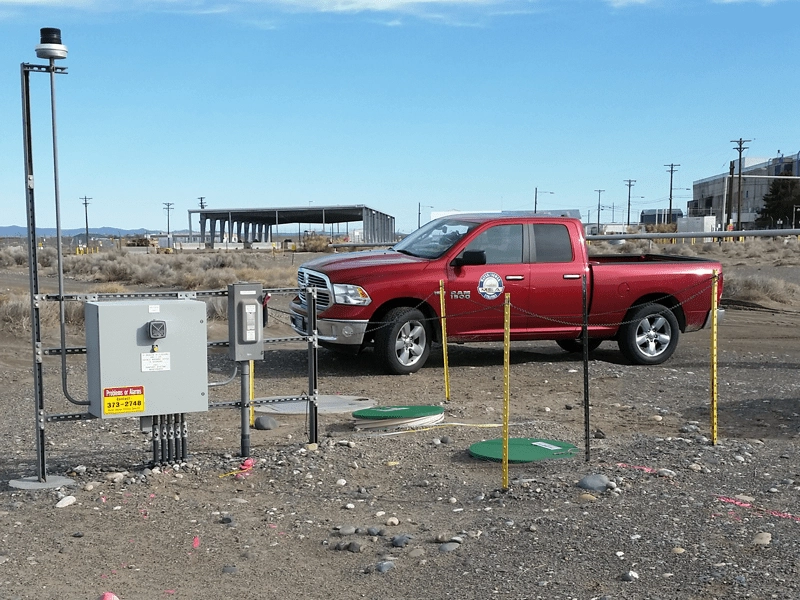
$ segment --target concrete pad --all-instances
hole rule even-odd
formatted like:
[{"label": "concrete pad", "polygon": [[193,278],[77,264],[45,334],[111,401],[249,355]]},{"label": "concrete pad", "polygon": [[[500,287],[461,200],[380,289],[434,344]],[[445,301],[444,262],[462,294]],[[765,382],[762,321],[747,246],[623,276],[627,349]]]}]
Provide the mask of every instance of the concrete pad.
[{"label": "concrete pad", "polygon": [[[356,396],[328,395],[318,395],[317,407],[319,414],[328,414],[351,413],[362,409],[369,408],[375,405],[375,401],[367,398]],[[278,402],[270,404],[255,406],[255,412],[267,414],[306,414],[309,404],[305,401],[296,402]],[[255,401],[269,399],[280,399],[280,396],[264,398],[257,398]]]},{"label": "concrete pad", "polygon": [[67,477],[50,475],[46,477],[46,482],[40,482],[37,476],[26,477],[16,480],[9,481],[9,486],[18,489],[36,490],[39,489],[53,489],[64,486],[73,486],[77,483],[72,479]]}]

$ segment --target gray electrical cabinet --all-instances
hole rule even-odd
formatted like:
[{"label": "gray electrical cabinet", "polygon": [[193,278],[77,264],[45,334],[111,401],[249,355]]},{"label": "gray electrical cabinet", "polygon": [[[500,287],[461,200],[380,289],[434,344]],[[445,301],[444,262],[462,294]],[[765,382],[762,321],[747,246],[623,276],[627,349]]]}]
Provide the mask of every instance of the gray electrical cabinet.
[{"label": "gray electrical cabinet", "polygon": [[85,309],[89,413],[98,418],[134,417],[208,411],[206,307],[204,302],[190,299],[146,299],[122,301],[86,302]]}]

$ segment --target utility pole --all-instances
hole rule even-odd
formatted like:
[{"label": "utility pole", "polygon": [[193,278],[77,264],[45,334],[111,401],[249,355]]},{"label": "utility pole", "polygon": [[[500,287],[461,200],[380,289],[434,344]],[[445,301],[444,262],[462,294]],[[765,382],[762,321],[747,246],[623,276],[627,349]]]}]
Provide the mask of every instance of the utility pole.
[{"label": "utility pole", "polygon": [[671,163],[670,165],[663,165],[669,167],[670,179],[669,202],[669,213],[667,219],[667,223],[670,224],[672,223],[673,197],[673,175],[674,173],[680,165]]},{"label": "utility pole", "polygon": [[627,222],[626,226],[630,228],[630,220],[631,198],[631,187],[635,184],[636,180],[627,179],[629,180],[624,180],[628,188],[628,193],[627,216]]},{"label": "utility pole", "polygon": [[170,202],[164,202],[163,204],[167,213],[167,236],[168,244],[169,246],[170,230],[170,211],[173,210],[174,203]]},{"label": "utility pole", "polygon": [[198,197],[200,210],[201,209],[205,209],[207,205],[206,204],[204,201],[205,199],[205,197]]},{"label": "utility pole", "polygon": [[88,206],[89,202],[87,202],[93,198],[84,197],[79,199],[83,201],[83,203],[85,210],[85,224],[86,246],[87,252],[88,254],[89,242],[89,236],[88,213]]},{"label": "utility pole", "polygon": [[598,192],[598,205],[597,226],[597,233],[599,236],[600,232],[600,221],[601,205],[600,203],[601,193],[605,191],[606,190],[601,190],[597,189],[599,190],[593,190],[597,192]]},{"label": "utility pole", "polygon": [[742,231],[741,222],[741,212],[742,190],[742,152],[749,148],[743,145],[753,140],[744,140],[740,137],[739,140],[731,140],[731,143],[734,143],[738,145],[733,149],[738,150],[739,158],[738,188],[737,207],[737,230]]}]

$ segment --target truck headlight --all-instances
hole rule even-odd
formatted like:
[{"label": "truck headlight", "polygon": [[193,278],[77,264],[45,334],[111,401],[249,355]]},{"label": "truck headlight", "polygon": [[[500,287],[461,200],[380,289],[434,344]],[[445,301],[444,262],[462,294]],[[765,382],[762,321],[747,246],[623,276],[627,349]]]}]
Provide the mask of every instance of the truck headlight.
[{"label": "truck headlight", "polygon": [[337,304],[354,305],[358,305],[365,306],[371,304],[371,299],[365,290],[359,286],[348,284],[333,284],[334,299]]}]

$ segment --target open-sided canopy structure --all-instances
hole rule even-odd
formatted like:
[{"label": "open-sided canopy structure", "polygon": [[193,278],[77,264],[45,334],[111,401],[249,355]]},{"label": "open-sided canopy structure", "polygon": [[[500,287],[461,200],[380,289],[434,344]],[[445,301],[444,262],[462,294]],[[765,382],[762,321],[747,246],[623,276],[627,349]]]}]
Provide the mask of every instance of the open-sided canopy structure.
[{"label": "open-sided canopy structure", "polygon": [[189,225],[191,237],[192,214],[199,215],[201,240],[213,247],[214,242],[224,240],[226,231],[230,240],[234,234],[239,241],[249,242],[256,241],[274,241],[273,237],[278,227],[293,224],[320,224],[322,231],[326,231],[326,227],[335,224],[357,222],[361,223],[361,241],[367,243],[383,243],[392,244],[395,240],[395,217],[363,205],[326,206],[259,208],[202,209],[189,210]]}]

